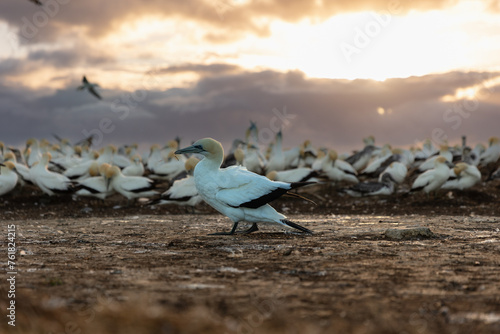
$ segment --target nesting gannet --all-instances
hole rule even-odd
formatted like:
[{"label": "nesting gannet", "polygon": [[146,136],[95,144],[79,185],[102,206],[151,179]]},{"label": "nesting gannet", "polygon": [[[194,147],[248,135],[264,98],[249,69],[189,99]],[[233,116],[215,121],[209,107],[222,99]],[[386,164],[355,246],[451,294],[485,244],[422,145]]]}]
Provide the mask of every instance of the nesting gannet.
[{"label": "nesting gannet", "polygon": [[305,167],[301,168],[290,169],[283,171],[272,171],[266,174],[266,177],[273,181],[278,181],[290,183],[297,182],[304,182],[311,181],[316,182],[318,181],[317,177],[319,176],[318,172],[310,168]]},{"label": "nesting gannet", "polygon": [[185,163],[186,172],[188,173],[186,177],[182,179],[176,180],[170,188],[162,194],[160,198],[151,202],[150,204],[155,205],[174,204],[184,206],[195,206],[202,202],[202,199],[199,194],[195,184],[195,180],[192,174],[196,165],[200,161],[194,157],[190,157]]},{"label": "nesting gannet", "polygon": [[156,165],[149,177],[153,179],[166,180],[171,181],[179,175],[185,171],[185,166],[186,157],[181,157],[176,159],[173,151],[170,152],[166,160],[162,164]]},{"label": "nesting gannet", "polygon": [[31,184],[31,179],[30,172],[29,168],[23,164],[17,162],[17,158],[13,152],[7,152],[4,157],[4,161],[9,161],[13,163],[15,167],[15,169],[20,177],[19,179],[18,177],[18,182],[22,185],[24,185],[23,181],[24,182],[30,182]]},{"label": "nesting gannet", "polygon": [[285,156],[282,147],[282,134],[281,130],[275,135],[275,142],[270,153],[270,156],[267,163],[266,167],[265,167],[267,172],[276,171],[281,171],[285,169]]},{"label": "nesting gannet", "polygon": [[96,88],[100,86],[99,85],[95,83],[91,83],[87,80],[86,76],[83,76],[82,80],[82,84],[76,89],[81,90],[87,89],[85,90],[87,90],[98,99],[102,99],[102,97],[97,93]]},{"label": "nesting gannet", "polygon": [[494,163],[498,161],[500,157],[500,139],[497,137],[492,137],[489,141],[489,146],[481,155],[480,160],[480,164],[481,166],[485,166],[489,164],[490,163]]},{"label": "nesting gannet", "polygon": [[99,198],[103,200],[107,197],[115,193],[114,189],[110,186],[108,181],[106,175],[107,170],[112,167],[108,164],[104,163],[99,166],[95,161],[89,169],[90,177],[85,179],[78,183],[78,190],[74,193],[79,196],[89,196]]},{"label": "nesting gannet", "polygon": [[371,158],[373,153],[375,152],[377,148],[375,146],[371,145],[367,145],[361,151],[357,152],[345,159],[345,162],[349,163],[356,171],[360,171],[365,168],[368,164]]},{"label": "nesting gannet", "polygon": [[0,164],[0,196],[4,195],[8,193],[15,188],[18,181],[18,176],[15,170],[16,168],[13,162],[9,161],[5,161],[4,163]]},{"label": "nesting gannet", "polygon": [[262,156],[258,147],[252,144],[246,146],[244,152],[244,157],[243,164],[249,171],[260,174],[263,170],[265,165],[265,157]]},{"label": "nesting gannet", "polygon": [[71,180],[64,175],[49,171],[47,167],[51,157],[51,153],[44,153],[40,161],[35,163],[33,167],[31,167],[30,172],[31,181],[41,189],[42,191],[50,196],[54,195],[55,193],[59,193],[68,192],[73,190],[73,184]]},{"label": "nesting gannet", "polygon": [[131,158],[132,162],[132,164],[126,167],[122,170],[122,173],[126,176],[143,176],[145,171],[141,156],[137,154]]},{"label": "nesting gannet", "polygon": [[300,150],[300,158],[298,163],[298,167],[311,167],[317,157],[317,151],[312,145],[310,140],[306,140],[303,144]]},{"label": "nesting gannet", "polygon": [[414,156],[414,160],[416,161],[420,161],[420,162],[425,160],[436,153],[437,151],[434,146],[431,140],[427,138],[424,142],[422,149],[419,150],[415,152]]},{"label": "nesting gannet", "polygon": [[481,180],[481,174],[476,166],[467,164],[462,162],[457,164],[453,169],[456,178],[447,181],[442,185],[441,189],[455,189],[462,190],[467,189],[473,186]]},{"label": "nesting gannet", "polygon": [[390,195],[394,193],[394,181],[389,173],[386,173],[381,176],[380,182],[365,182],[359,183],[349,188],[341,190],[344,192],[353,197],[371,196],[384,195]]},{"label": "nesting gannet", "polygon": [[366,175],[372,175],[376,177],[380,174],[381,170],[379,172],[379,170],[383,164],[385,166],[382,170],[389,164],[385,165],[384,164],[389,158],[393,157],[392,149],[391,149],[390,145],[386,144],[374,158],[367,166],[367,167],[362,170],[361,174]]},{"label": "nesting gannet", "polygon": [[447,181],[449,174],[449,168],[452,168],[453,166],[446,158],[442,156],[438,156],[434,161],[435,167],[425,172],[417,177],[413,184],[411,188],[411,192],[416,191],[422,190],[428,194],[433,191],[437,190]]},{"label": "nesting gannet", "polygon": [[235,165],[239,166],[243,166],[244,157],[244,153],[243,149],[239,148],[238,148],[234,151]]},{"label": "nesting gannet", "polygon": [[449,145],[441,145],[440,148],[438,155],[432,156],[426,159],[418,168],[419,172],[425,172],[425,171],[433,168],[434,166],[434,162],[437,158],[438,156],[442,156],[446,158],[447,161],[452,162],[453,160],[453,155],[448,146]]},{"label": "nesting gannet", "polygon": [[224,169],[220,168],[224,156],[222,144],[215,140],[208,137],[195,142],[192,146],[174,152],[178,154],[191,153],[199,153],[205,157],[196,166],[194,172],[195,184],[201,197],[212,207],[232,220],[234,224],[230,232],[220,232],[214,234],[225,235],[231,235],[235,232],[239,222],[244,221],[252,223],[252,227],[245,233],[249,233],[258,230],[257,223],[275,223],[290,228],[294,228],[304,232],[311,233],[311,231],[286,219],[286,216],[279,213],[273,208],[268,203],[284,194],[289,190],[308,184],[309,183],[288,183],[272,181],[263,176],[258,175],[249,171],[245,168],[237,166],[232,166]]},{"label": "nesting gannet", "polygon": [[119,193],[125,197],[129,200],[142,197],[148,197],[153,196],[158,194],[158,192],[153,190],[154,186],[154,182],[146,177],[132,176],[126,176],[122,174],[120,169],[116,166],[111,166],[106,172],[106,177],[110,185],[115,191]]},{"label": "nesting gannet", "polygon": [[338,157],[337,152],[333,150],[330,150],[325,160],[323,161],[322,168],[323,173],[331,180],[337,182],[346,181],[352,183],[357,183],[359,182],[356,176],[357,174],[356,170],[348,163],[345,161],[339,160]]},{"label": "nesting gannet", "polygon": [[405,164],[396,161],[392,163],[380,174],[379,178],[380,183],[384,174],[389,174],[394,181],[399,184],[403,182],[406,177],[408,170]]}]

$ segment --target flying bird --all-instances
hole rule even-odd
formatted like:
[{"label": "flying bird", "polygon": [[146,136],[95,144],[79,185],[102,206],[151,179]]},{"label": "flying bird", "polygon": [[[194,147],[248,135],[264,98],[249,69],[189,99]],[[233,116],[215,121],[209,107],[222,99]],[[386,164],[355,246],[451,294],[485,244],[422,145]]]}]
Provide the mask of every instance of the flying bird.
[{"label": "flying bird", "polygon": [[37,0],[28,0],[31,2],[39,6],[42,6],[43,4],[41,1]]},{"label": "flying bird", "polygon": [[294,228],[306,233],[312,233],[310,230],[290,221],[284,216],[271,207],[268,203],[278,198],[289,190],[306,185],[311,183],[289,183],[272,181],[265,177],[249,171],[245,167],[233,166],[224,169],[220,168],[224,155],[222,144],[211,138],[205,138],[197,141],[191,146],[176,151],[175,154],[198,153],[205,157],[196,166],[194,170],[195,185],[202,199],[215,209],[229,218],[233,221],[233,226],[230,232],[213,233],[212,235],[234,235],[239,222],[244,221],[254,224],[245,233],[250,233],[258,230],[257,223],[275,223],[290,228]]},{"label": "flying bird", "polygon": [[77,89],[79,90],[83,90],[86,89],[93,95],[97,98],[101,100],[103,98],[97,93],[96,88],[97,87],[99,87],[99,85],[95,83],[91,83],[87,80],[86,76],[83,76],[82,83]]}]

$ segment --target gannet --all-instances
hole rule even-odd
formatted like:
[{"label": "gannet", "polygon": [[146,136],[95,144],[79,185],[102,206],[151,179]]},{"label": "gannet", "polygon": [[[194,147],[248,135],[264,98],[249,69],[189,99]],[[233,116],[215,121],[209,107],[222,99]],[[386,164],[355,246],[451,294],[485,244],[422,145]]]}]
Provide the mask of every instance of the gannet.
[{"label": "gannet", "polygon": [[132,162],[132,164],[126,167],[122,170],[122,173],[126,176],[143,176],[145,171],[141,156],[137,154],[131,158]]},{"label": "gannet", "polygon": [[359,182],[356,176],[357,174],[356,170],[348,163],[344,161],[337,159],[338,157],[337,152],[333,150],[330,150],[326,158],[323,162],[322,166],[322,170],[327,177],[331,180],[337,182],[346,181],[352,183],[357,183]]},{"label": "gannet", "polygon": [[455,189],[462,190],[467,189],[473,186],[481,180],[481,174],[477,167],[473,165],[471,165],[461,162],[456,165],[453,169],[456,178],[447,181],[442,185],[441,189]]},{"label": "gannet", "polygon": [[95,83],[91,83],[87,80],[86,76],[83,76],[82,80],[82,84],[76,89],[81,90],[87,89],[85,90],[87,90],[98,99],[102,99],[100,95],[97,93],[96,88],[100,86],[99,85]]},{"label": "gannet", "polygon": [[74,193],[79,196],[89,196],[99,198],[103,200],[107,197],[115,193],[114,189],[110,186],[108,181],[106,175],[107,170],[112,167],[108,164],[104,163],[99,166],[95,161],[89,169],[90,177],[85,179],[78,183],[78,190]]},{"label": "gannet", "polygon": [[18,176],[15,171],[15,167],[14,162],[6,161],[0,164],[0,196],[4,195],[8,193],[14,189],[18,181]]},{"label": "gannet", "polygon": [[4,157],[4,161],[10,161],[14,164],[16,172],[22,177],[18,178],[18,182],[22,185],[24,185],[24,182],[30,182],[31,184],[31,179],[30,172],[29,168],[23,164],[17,162],[17,158],[13,152],[7,152]]},{"label": "gannet", "polygon": [[311,167],[317,157],[317,151],[312,145],[310,140],[305,140],[300,150],[300,158],[298,163],[298,167]]},{"label": "gannet", "polygon": [[275,142],[270,153],[270,156],[268,160],[267,164],[265,168],[267,172],[276,171],[281,171],[285,169],[285,158],[284,153],[282,147],[282,134],[281,130],[275,135]]},{"label": "gannet", "polygon": [[394,181],[399,184],[403,182],[406,177],[408,171],[407,167],[403,163],[395,161],[396,162],[392,162],[380,175],[379,178],[379,182],[381,182],[384,174],[389,174]]},{"label": "gannet", "polygon": [[39,0],[28,0],[31,2],[39,6],[41,6],[44,4]]},{"label": "gannet", "polygon": [[441,145],[440,148],[440,152],[439,150],[438,155],[432,156],[426,159],[417,169],[421,172],[425,172],[425,171],[433,168],[434,166],[434,160],[436,160],[438,156],[442,156],[446,158],[447,161],[452,162],[453,160],[453,155],[448,146],[449,145]]},{"label": "gannet", "polygon": [[480,164],[481,166],[485,166],[489,164],[490,163],[494,163],[499,160],[500,156],[500,139],[497,137],[492,137],[489,141],[489,146],[481,155],[480,160]]},{"label": "gannet", "polygon": [[170,151],[170,152],[166,160],[162,164],[156,165],[149,177],[153,179],[165,180],[172,181],[176,177],[185,171],[185,164],[186,158],[183,156],[177,159],[175,157],[174,151]]},{"label": "gannet", "polygon": [[192,174],[196,165],[200,161],[194,157],[190,157],[185,163],[185,167],[187,174],[186,178],[176,180],[170,188],[162,194],[160,198],[150,203],[153,205],[174,204],[184,206],[195,206],[202,202],[202,199],[199,194],[195,184],[195,180]]},{"label": "gannet", "polygon": [[349,163],[356,171],[360,171],[365,168],[368,164],[371,158],[373,153],[376,151],[376,147],[372,145],[367,145],[361,151],[357,152],[345,159],[345,162]]},{"label": "gannet", "polygon": [[447,180],[449,175],[449,168],[452,168],[453,166],[446,158],[442,156],[438,156],[434,161],[435,167],[425,172],[417,177],[413,184],[411,188],[411,192],[422,190],[428,194],[433,191],[437,191]]},{"label": "gannet", "polygon": [[359,183],[349,188],[341,190],[344,192],[353,197],[371,196],[384,195],[389,195],[393,194],[394,190],[394,181],[389,173],[386,173],[381,176],[380,182],[365,182]]},{"label": "gannet", "polygon": [[34,163],[30,170],[31,181],[41,189],[42,191],[50,196],[54,195],[55,193],[66,192],[72,191],[73,187],[72,181],[64,175],[49,171],[47,168],[49,162],[51,158],[51,153],[44,153],[40,161]]},{"label": "gannet", "polygon": [[249,171],[245,167],[233,166],[224,169],[220,168],[224,156],[222,144],[211,138],[205,138],[197,141],[193,145],[177,151],[174,154],[198,153],[206,157],[197,164],[194,171],[195,185],[201,197],[212,207],[232,220],[233,226],[230,232],[213,233],[219,235],[234,235],[239,222],[244,221],[254,224],[244,233],[249,233],[258,230],[257,223],[275,223],[290,228],[294,228],[307,233],[312,233],[309,229],[305,228],[290,221],[268,204],[290,190],[310,183],[288,183],[272,181],[263,176],[258,175]]},{"label": "gannet", "polygon": [[498,170],[492,172],[488,178],[487,181],[490,181],[496,179],[500,179],[500,168],[496,169]]},{"label": "gannet", "polygon": [[111,167],[106,170],[106,177],[109,184],[115,191],[119,193],[125,197],[129,200],[142,197],[148,197],[153,196],[158,194],[158,192],[153,190],[154,186],[154,182],[146,177],[132,176],[126,176],[122,174],[120,169],[116,165]]},{"label": "gannet", "polygon": [[278,181],[290,183],[297,182],[304,182],[311,181],[316,182],[318,181],[317,177],[319,176],[318,172],[310,168],[305,167],[301,168],[296,168],[283,171],[271,171],[265,175],[266,177],[273,181]]}]

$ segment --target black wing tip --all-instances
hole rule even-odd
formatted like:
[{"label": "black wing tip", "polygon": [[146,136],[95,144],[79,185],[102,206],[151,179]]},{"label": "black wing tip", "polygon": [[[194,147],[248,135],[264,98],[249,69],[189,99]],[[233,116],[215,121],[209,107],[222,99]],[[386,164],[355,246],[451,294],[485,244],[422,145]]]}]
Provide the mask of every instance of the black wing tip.
[{"label": "black wing tip", "polygon": [[309,234],[313,234],[313,231],[310,230],[291,221],[286,219],[281,219],[281,222],[285,224],[286,225],[299,230],[305,233]]}]

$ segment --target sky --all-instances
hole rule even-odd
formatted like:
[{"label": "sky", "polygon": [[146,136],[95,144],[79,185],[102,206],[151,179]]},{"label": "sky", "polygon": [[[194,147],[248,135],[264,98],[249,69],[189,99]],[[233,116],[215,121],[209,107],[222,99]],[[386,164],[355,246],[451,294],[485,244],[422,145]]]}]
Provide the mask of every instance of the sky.
[{"label": "sky", "polygon": [[[183,147],[200,138],[213,137],[228,147],[234,138],[243,138],[251,120],[259,126],[259,143],[265,147],[279,129],[283,129],[284,147],[296,146],[308,138],[316,146],[331,147],[343,152],[363,147],[362,138],[373,135],[380,146],[388,142],[395,147],[413,147],[429,137],[434,143],[458,144],[462,135],[467,135],[468,143],[486,142],[490,136],[500,135],[500,1],[417,0],[303,0],[217,0],[153,1],[41,0],[43,7],[26,0],[2,0],[0,7],[0,140],[10,145],[21,146],[31,137],[53,139],[53,133],[75,142],[93,133],[96,145],[137,143],[144,147],[180,136]],[[100,85],[101,101],[84,91],[76,91],[84,76]]]}]

